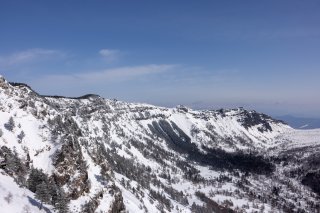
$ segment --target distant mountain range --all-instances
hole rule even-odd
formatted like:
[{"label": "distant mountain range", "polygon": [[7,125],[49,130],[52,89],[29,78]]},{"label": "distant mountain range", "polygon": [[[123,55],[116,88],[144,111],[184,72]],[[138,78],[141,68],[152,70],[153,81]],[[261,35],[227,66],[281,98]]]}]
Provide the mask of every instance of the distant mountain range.
[{"label": "distant mountain range", "polygon": [[297,117],[289,115],[286,115],[282,116],[277,116],[274,118],[281,120],[282,120],[288,124],[292,127],[296,129],[311,129],[320,128],[320,118],[309,118]]}]

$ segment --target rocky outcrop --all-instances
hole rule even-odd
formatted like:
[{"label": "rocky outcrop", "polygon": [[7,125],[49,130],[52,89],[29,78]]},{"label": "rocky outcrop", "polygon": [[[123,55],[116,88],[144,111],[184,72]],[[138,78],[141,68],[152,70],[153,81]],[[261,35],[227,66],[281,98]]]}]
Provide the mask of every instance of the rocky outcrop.
[{"label": "rocky outcrop", "polygon": [[121,192],[119,191],[115,194],[114,199],[114,200],[110,209],[108,212],[109,213],[124,213],[125,211],[125,207],[123,202],[123,198]]},{"label": "rocky outcrop", "polygon": [[66,140],[60,149],[56,151],[53,161],[53,165],[55,166],[55,171],[53,175],[56,182],[60,185],[66,185],[68,188],[68,196],[72,199],[76,199],[81,196],[85,192],[89,192],[90,188],[90,183],[88,179],[87,166],[85,161],[82,155],[81,148],[77,140],[70,136],[65,139]]}]

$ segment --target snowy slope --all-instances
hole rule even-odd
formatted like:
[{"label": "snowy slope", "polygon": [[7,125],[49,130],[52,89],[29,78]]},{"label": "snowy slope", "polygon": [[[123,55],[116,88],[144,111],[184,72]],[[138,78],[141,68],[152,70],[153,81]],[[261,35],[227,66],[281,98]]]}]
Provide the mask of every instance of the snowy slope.
[{"label": "snowy slope", "polygon": [[279,135],[275,140],[280,142],[283,147],[283,149],[290,149],[306,147],[316,147],[320,146],[320,129],[302,130],[291,129],[291,130]]},{"label": "snowy slope", "polygon": [[[56,97],[58,96],[45,97],[38,94],[25,84],[9,83],[0,77],[0,141],[2,161],[3,178],[10,179],[18,194],[23,189],[32,199],[36,200],[33,193],[25,187],[19,188],[12,179],[20,180],[21,174],[8,166],[8,149],[19,157],[28,171],[22,176],[28,181],[31,168],[41,169],[48,177],[49,182],[61,187],[67,195],[69,208],[71,212],[191,212],[208,212],[230,211],[243,212],[260,211],[265,212],[289,209],[296,211],[303,209],[310,212],[317,206],[319,201],[316,194],[307,186],[301,184],[300,180],[308,171],[288,180],[282,167],[286,160],[277,159],[277,155],[286,150],[319,145],[319,130],[310,131],[294,130],[287,125],[266,115],[240,108],[215,110],[197,111],[181,106],[174,108],[166,108],[137,103],[129,103],[113,100],[104,99],[96,95],[88,95],[78,98]],[[11,117],[14,123],[12,130],[8,127]],[[6,196],[8,189],[4,188],[0,195]],[[293,169],[301,165],[297,163],[291,165]],[[296,199],[300,204],[296,204],[291,201]],[[279,185],[280,193],[275,191]],[[23,201],[28,205],[28,199]],[[315,154],[310,150],[309,155]]]},{"label": "snowy slope", "polygon": [[51,211],[53,210],[52,206],[44,205],[43,209],[41,210],[39,209],[40,203],[36,200],[34,198],[34,194],[28,190],[24,188],[20,188],[12,178],[2,172],[0,174],[0,193],[1,197],[0,202],[0,206],[1,212],[19,213],[24,212],[29,212],[36,213],[40,212]]}]

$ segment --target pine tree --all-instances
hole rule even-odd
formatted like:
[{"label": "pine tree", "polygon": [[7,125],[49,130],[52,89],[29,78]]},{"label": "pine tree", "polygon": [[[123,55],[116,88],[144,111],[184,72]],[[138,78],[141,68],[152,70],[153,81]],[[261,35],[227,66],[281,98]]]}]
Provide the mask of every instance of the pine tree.
[{"label": "pine tree", "polygon": [[18,158],[16,158],[16,156],[12,153],[11,152],[9,153],[5,156],[6,164],[6,171],[11,174],[13,174],[17,171],[19,167],[19,163],[20,163]]},{"label": "pine tree", "polygon": [[6,165],[5,169],[7,173],[14,176],[16,181],[19,185],[24,185],[25,183],[25,177],[24,177],[27,171],[27,169],[24,164],[20,159],[16,151],[15,151],[12,153],[10,149],[9,151],[5,157],[5,161]]},{"label": "pine tree", "polygon": [[51,183],[48,185],[49,189],[49,193],[51,196],[51,204],[55,206],[55,205],[57,201],[59,196],[60,196],[59,193],[59,192],[61,188],[54,182],[52,183]]},{"label": "pine tree", "polygon": [[57,212],[60,213],[65,213],[69,212],[68,200],[65,193],[62,188],[59,187],[58,193],[59,191],[58,195],[55,205],[55,210],[59,211]]},{"label": "pine tree", "polygon": [[40,208],[41,209],[42,209],[43,203],[49,203],[51,198],[47,184],[44,182],[42,182],[42,183],[36,186],[36,190],[35,195],[36,198],[41,201]]},{"label": "pine tree", "polygon": [[47,175],[42,172],[42,170],[39,170],[35,168],[31,168],[31,171],[29,177],[27,181],[29,191],[36,192],[36,187],[41,183],[45,182],[47,185],[48,181]]}]

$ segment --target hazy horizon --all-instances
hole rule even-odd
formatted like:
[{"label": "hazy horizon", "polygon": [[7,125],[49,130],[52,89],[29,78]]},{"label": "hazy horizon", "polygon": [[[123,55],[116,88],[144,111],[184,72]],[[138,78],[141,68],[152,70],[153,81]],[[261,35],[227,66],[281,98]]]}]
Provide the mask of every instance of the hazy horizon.
[{"label": "hazy horizon", "polygon": [[99,94],[103,97],[131,102],[140,102],[169,107],[181,104],[197,109],[226,108],[242,107],[259,111],[275,116],[289,114],[294,116],[320,118],[320,69],[320,13],[320,2],[314,1],[227,1],[163,1],[159,2],[141,1],[86,1],[82,2],[62,1],[36,1],[9,1],[0,3],[0,23],[2,30],[0,37],[0,74],[10,81],[27,83],[40,94],[50,95],[79,96],[89,93]]}]

